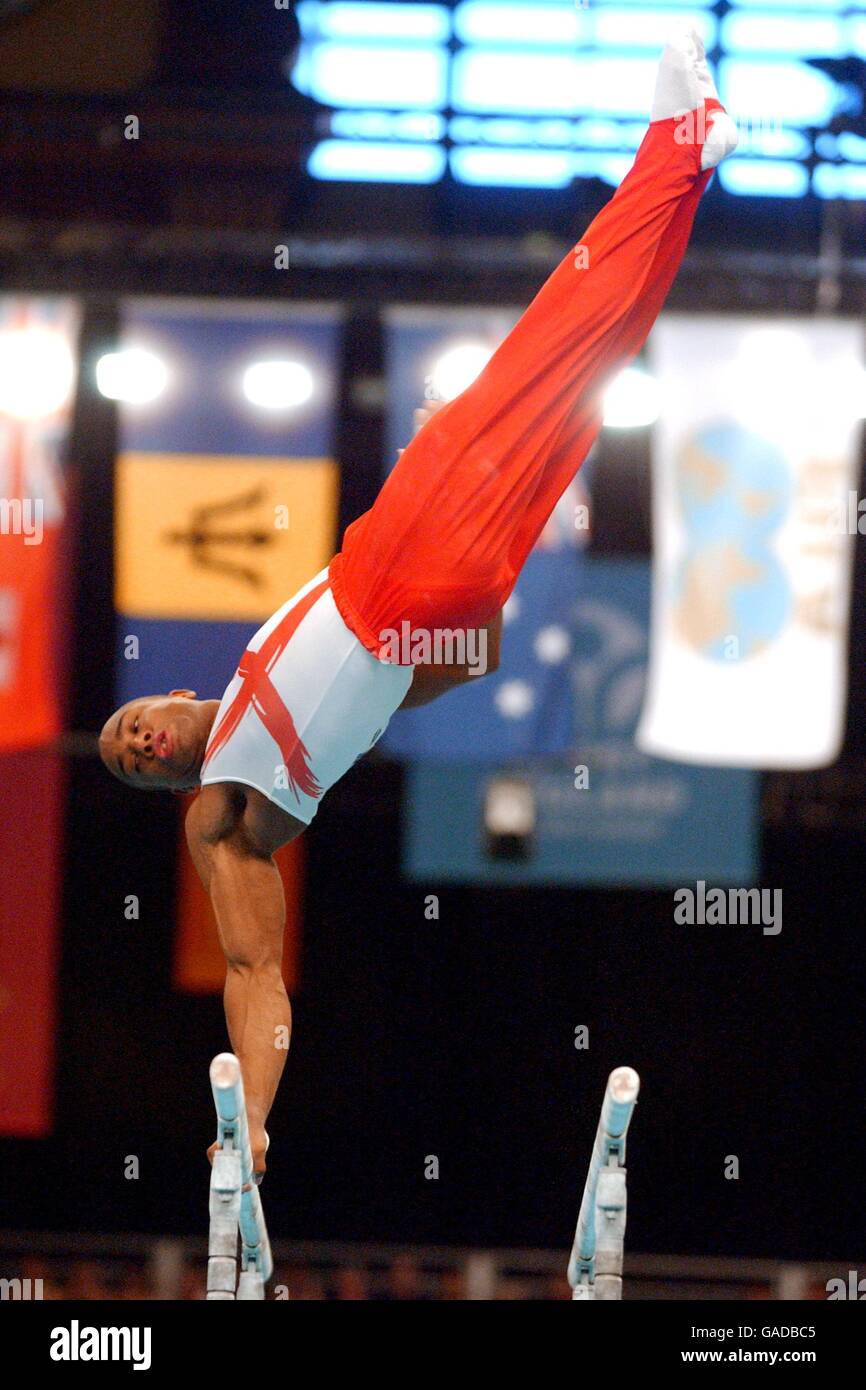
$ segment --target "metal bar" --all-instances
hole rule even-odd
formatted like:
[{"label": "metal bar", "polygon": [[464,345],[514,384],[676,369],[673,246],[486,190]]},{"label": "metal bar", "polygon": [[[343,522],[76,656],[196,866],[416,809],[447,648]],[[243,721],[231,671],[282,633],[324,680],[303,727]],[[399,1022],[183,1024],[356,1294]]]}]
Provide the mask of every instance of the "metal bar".
[{"label": "metal bar", "polygon": [[626,1219],[625,1140],[640,1087],[639,1077],[631,1067],[620,1067],[609,1075],[583,1194],[568,1271],[573,1300],[583,1301],[622,1299],[622,1264]]},{"label": "metal bar", "polygon": [[[240,1063],[232,1053],[223,1053],[212,1059],[210,1077],[218,1123],[217,1144],[211,1174],[210,1197],[210,1226],[207,1299],[263,1299],[265,1284],[273,1272],[273,1262],[260,1194],[254,1176]],[[235,1291],[238,1231],[241,1239],[241,1278]]]}]

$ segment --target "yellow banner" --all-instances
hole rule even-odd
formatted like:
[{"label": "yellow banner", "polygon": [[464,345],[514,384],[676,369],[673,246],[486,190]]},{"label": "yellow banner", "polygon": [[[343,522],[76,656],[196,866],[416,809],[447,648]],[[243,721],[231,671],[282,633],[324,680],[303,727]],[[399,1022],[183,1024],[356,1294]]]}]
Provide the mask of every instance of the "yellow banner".
[{"label": "yellow banner", "polygon": [[339,471],[333,460],[129,452],[119,456],[116,479],[116,609],[148,618],[200,620],[264,620],[328,562],[334,551]]}]

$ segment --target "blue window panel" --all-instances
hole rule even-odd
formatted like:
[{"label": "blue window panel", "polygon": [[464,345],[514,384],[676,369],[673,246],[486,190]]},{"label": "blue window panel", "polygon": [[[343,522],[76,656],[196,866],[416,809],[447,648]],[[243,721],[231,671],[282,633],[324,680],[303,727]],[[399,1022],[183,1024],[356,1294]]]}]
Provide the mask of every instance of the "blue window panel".
[{"label": "blue window panel", "polygon": [[499,186],[560,188],[568,186],[573,180],[574,156],[570,153],[520,149],[499,150],[480,147],[469,147],[451,150],[451,169],[455,178],[462,183],[487,186]]},{"label": "blue window panel", "polygon": [[621,143],[621,126],[617,121],[585,119],[576,123],[576,139],[582,146],[603,148],[608,147],[619,148]]},{"label": "blue window panel", "polygon": [[636,150],[646,133],[646,120],[637,123],[608,120],[583,119],[575,124],[575,142],[586,148],[604,148]]},{"label": "blue window panel", "polygon": [[301,91],[326,104],[339,107],[442,108],[446,100],[448,56],[446,49],[364,45],[331,41],[303,46],[293,74],[294,85]]},{"label": "blue window panel", "polygon": [[733,158],[719,165],[718,174],[722,187],[730,193],[752,196],[801,197],[808,191],[809,179],[808,171],[801,165],[791,162]]},{"label": "blue window panel", "polygon": [[574,168],[576,177],[600,179],[613,187],[618,187],[633,163],[631,155],[599,152],[581,152],[575,157]]},{"label": "blue window panel", "polygon": [[311,70],[312,58],[316,47],[314,43],[302,43],[299,48],[297,56],[293,66],[290,71],[287,69],[291,83],[300,92],[309,94],[311,86]]},{"label": "blue window panel", "polygon": [[[669,24],[672,17],[669,11],[680,11],[685,9],[694,13],[704,9],[712,9],[718,0],[659,0],[659,4],[653,7],[662,12],[668,11]],[[619,6],[632,6],[642,9],[648,9],[647,0],[616,0]],[[682,18],[681,14],[676,18]]]},{"label": "blue window panel", "polygon": [[480,112],[571,113],[580,109],[580,70],[576,54],[551,53],[542,55],[522,52],[469,51],[458,54],[453,65],[452,88],[452,105],[456,111]]},{"label": "blue window panel", "polygon": [[593,113],[646,118],[651,105],[657,70],[657,55],[649,57],[611,57],[583,54],[541,54],[468,50],[458,55],[453,64],[452,105],[459,112],[509,112],[540,115]]},{"label": "blue window panel", "polygon": [[308,161],[308,171],[313,177],[323,180],[384,182],[429,184],[440,180],[445,170],[445,153],[439,145],[402,145],[394,143],[356,142],[336,140],[328,140],[317,144]]},{"label": "blue window panel", "polygon": [[351,139],[387,139],[392,135],[391,122],[392,118],[388,113],[376,112],[338,111],[331,116],[331,133],[336,137]]},{"label": "blue window panel", "polygon": [[577,8],[574,3],[491,3],[487,0],[468,0],[457,7],[454,17],[455,33],[462,42],[499,45],[544,46],[574,45],[587,36],[589,17],[587,12]]},{"label": "blue window panel", "polygon": [[866,139],[851,132],[842,132],[836,136],[836,149],[838,156],[847,161],[866,162]]},{"label": "blue window panel", "polygon": [[446,126],[444,117],[431,113],[407,113],[393,117],[393,134],[395,139],[432,141],[444,138]]},{"label": "blue window panel", "polygon": [[658,67],[658,54],[646,57],[590,57],[582,59],[580,65],[580,85],[585,97],[580,104],[580,111],[603,115],[638,117],[645,126],[648,119],[653,97]]},{"label": "blue window panel", "polygon": [[396,115],[383,112],[347,112],[334,112],[331,122],[331,133],[346,138],[358,138],[433,141],[443,138],[445,127],[444,117],[431,113],[409,113]]},{"label": "blue window panel", "polygon": [[511,147],[545,146],[559,149],[592,148],[635,151],[646,133],[646,122],[619,122],[612,120],[524,120],[504,118],[485,118],[461,116],[453,118],[449,125],[449,137],[457,144],[490,145],[505,144]]},{"label": "blue window panel", "polygon": [[636,150],[647,133],[647,118],[636,122],[623,123],[622,127],[624,138],[624,147]]},{"label": "blue window panel", "polygon": [[[630,148],[628,134],[623,135],[624,127],[614,122],[579,122],[563,119],[551,119],[485,118],[462,116],[451,119],[449,127],[450,138],[457,144],[506,144],[513,147],[536,145],[570,150],[577,144],[605,143],[616,148]],[[608,133],[608,138],[601,142],[590,137],[589,130],[590,126],[604,126]]]},{"label": "blue window panel", "polygon": [[866,168],[853,165],[841,165],[821,164],[813,172],[813,188],[819,197],[828,199],[839,198],[854,200],[866,200]]},{"label": "blue window panel", "polygon": [[722,22],[722,43],[728,51],[757,52],[769,55],[787,53],[810,57],[843,55],[849,52],[845,26],[841,19],[829,15],[819,16],[729,14]]},{"label": "blue window panel", "polygon": [[[656,8],[639,9],[610,8],[605,5],[592,10],[594,38],[599,44],[625,48],[649,48],[657,55],[668,39],[672,25],[672,15]],[[708,50],[716,44],[717,22],[712,14],[698,12],[692,18]]]},{"label": "blue window panel", "polygon": [[760,10],[781,9],[788,11],[808,11],[839,12],[847,10],[866,8],[866,0],[735,0],[736,7],[740,9],[756,9]]},{"label": "blue window panel", "polygon": [[427,4],[353,3],[319,3],[315,0],[304,0],[296,6],[303,37],[335,38],[416,40],[430,42],[446,42],[451,36],[450,14],[447,7]]},{"label": "blue window panel", "polygon": [[573,145],[575,136],[575,122],[566,120],[548,119],[535,122],[534,141],[541,145],[559,147],[569,147]]},{"label": "blue window panel", "polygon": [[486,143],[506,146],[513,148],[533,142],[535,126],[532,122],[525,120],[505,118],[487,120],[483,124],[483,138]]},{"label": "blue window panel", "polygon": [[813,127],[827,124],[837,104],[840,89],[827,75],[802,63],[790,62],[762,62],[739,59],[724,59],[720,65],[720,88],[723,102],[738,122],[761,120],[772,128],[782,123],[796,127]]},{"label": "blue window panel", "polygon": [[342,138],[353,139],[406,140],[433,141],[442,139],[445,132],[444,117],[430,113],[409,113],[398,115],[380,112],[337,111],[331,116],[331,134]]},{"label": "blue window panel", "polygon": [[484,132],[487,122],[480,118],[473,116],[457,116],[450,121],[448,129],[451,140],[458,143],[476,143],[484,139]]},{"label": "blue window panel", "polygon": [[760,155],[766,158],[783,159],[807,159],[811,153],[811,143],[809,138],[801,132],[782,128],[774,129],[758,126],[751,128],[745,125],[739,128],[738,156]]}]

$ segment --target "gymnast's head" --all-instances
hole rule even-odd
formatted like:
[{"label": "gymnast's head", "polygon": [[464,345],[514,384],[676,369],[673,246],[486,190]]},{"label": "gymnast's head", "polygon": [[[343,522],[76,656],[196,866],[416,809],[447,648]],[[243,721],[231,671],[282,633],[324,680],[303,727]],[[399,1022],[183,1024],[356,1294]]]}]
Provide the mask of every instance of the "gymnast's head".
[{"label": "gymnast's head", "polygon": [[192,690],[172,690],[168,695],[142,697],[128,702],[113,713],[104,725],[99,738],[99,751],[103,762],[110,772],[127,785],[142,789],[188,791],[198,788],[201,767],[218,700],[199,701]]}]

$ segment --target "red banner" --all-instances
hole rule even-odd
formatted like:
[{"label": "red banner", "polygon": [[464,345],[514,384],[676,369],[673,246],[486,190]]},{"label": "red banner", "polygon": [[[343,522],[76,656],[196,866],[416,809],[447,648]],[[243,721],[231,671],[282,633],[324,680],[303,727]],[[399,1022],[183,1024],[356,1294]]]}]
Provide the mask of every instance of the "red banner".
[{"label": "red banner", "polygon": [[[223,990],[226,968],[211,904],[191,860],[182,827],[179,859],[178,918],[173,976],[176,989],[192,993],[219,993]],[[286,902],[286,924],[284,940],[283,977],[290,994],[296,989],[299,981],[304,853],[303,840],[299,838],[277,852],[275,857],[282,876]]]},{"label": "red banner", "polygon": [[63,799],[63,759],[55,752],[42,750],[0,755],[0,803],[7,809],[0,819],[0,864],[3,878],[0,894],[0,1134],[22,1137],[40,1137],[50,1133],[52,1125],[54,1058],[56,1030],[56,979],[58,964],[57,918],[60,893]]},{"label": "red banner", "polygon": [[52,1125],[64,769],[55,742],[63,727],[67,602],[64,520],[66,503],[62,464],[70,420],[75,379],[76,306],[71,300],[2,296],[0,300],[0,802],[5,810],[0,822],[0,1134],[34,1138],[50,1133]]},{"label": "red banner", "polygon": [[76,309],[72,301],[7,297],[0,298],[0,750],[39,746],[53,740],[61,730],[62,670],[59,615],[62,602],[61,544],[65,510],[62,456],[68,431],[75,374]]}]

